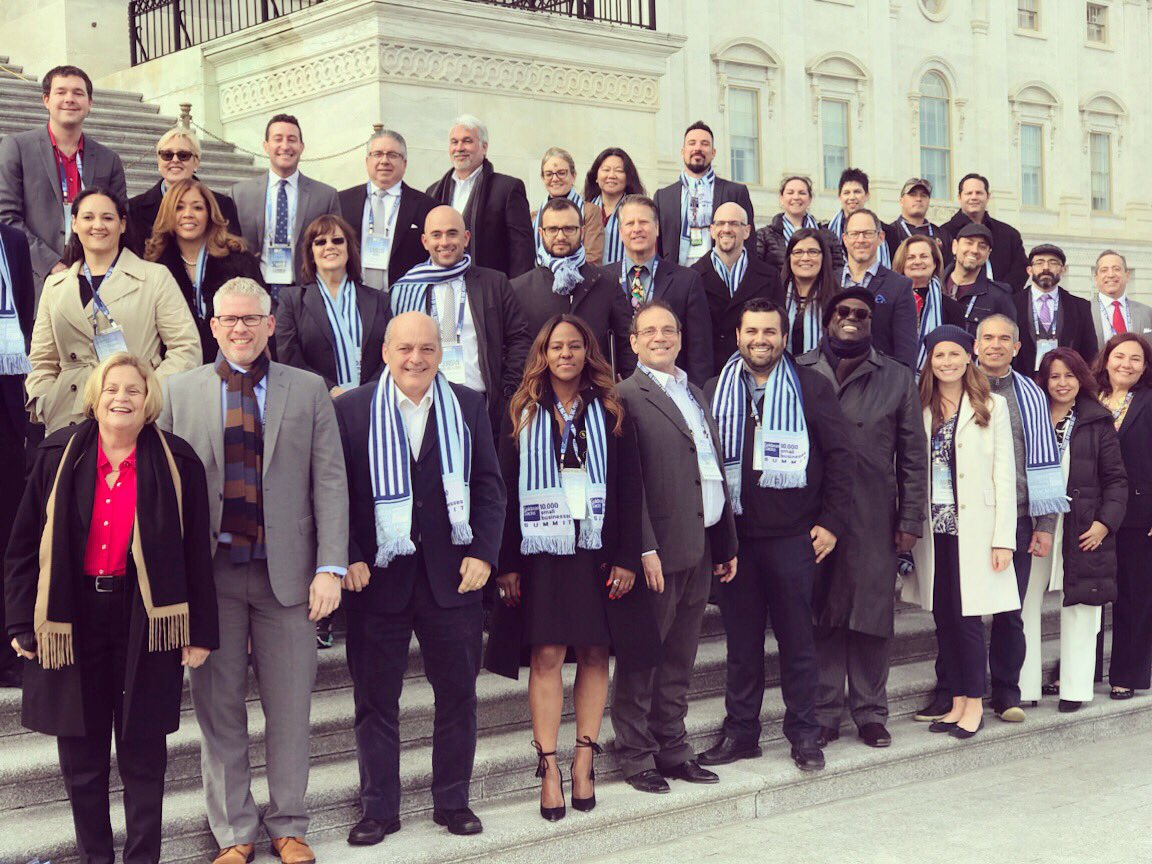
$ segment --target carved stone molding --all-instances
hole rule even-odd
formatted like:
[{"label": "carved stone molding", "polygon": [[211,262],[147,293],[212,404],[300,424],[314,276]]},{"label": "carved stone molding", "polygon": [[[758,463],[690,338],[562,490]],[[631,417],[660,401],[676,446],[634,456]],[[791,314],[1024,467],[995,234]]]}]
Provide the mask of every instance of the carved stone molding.
[{"label": "carved stone molding", "polygon": [[377,53],[371,44],[363,44],[358,46],[328,53],[291,66],[257,74],[222,84],[219,89],[220,111],[222,120],[229,120],[253,112],[267,112],[269,105],[288,104],[329,90],[372,79],[377,73]]}]

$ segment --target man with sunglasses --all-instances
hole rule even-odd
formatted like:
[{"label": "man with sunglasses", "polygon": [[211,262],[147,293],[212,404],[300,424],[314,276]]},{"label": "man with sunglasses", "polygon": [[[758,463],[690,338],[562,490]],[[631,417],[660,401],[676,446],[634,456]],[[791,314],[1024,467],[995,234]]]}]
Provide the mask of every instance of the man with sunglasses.
[{"label": "man with sunglasses", "polygon": [[845,417],[847,433],[857,463],[844,530],[819,575],[814,593],[815,641],[819,671],[815,715],[820,728],[817,743],[821,748],[838,738],[845,702],[845,680],[848,688],[847,705],[860,739],[871,747],[888,747],[892,739],[886,727],[888,715],[887,682],[894,625],[894,583],[898,553],[909,552],[922,529],[927,491],[927,449],[919,399],[912,370],[876,351],[870,334],[876,301],[868,289],[849,288],[835,295],[824,314],[825,337],[818,348],[797,357],[798,367],[820,373],[832,386]]}]

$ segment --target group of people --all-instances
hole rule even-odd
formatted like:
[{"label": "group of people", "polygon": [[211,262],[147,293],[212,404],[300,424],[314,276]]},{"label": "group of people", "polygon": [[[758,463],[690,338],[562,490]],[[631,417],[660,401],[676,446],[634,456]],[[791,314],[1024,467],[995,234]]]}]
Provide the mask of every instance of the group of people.
[{"label": "group of people", "polygon": [[[960,211],[943,227],[926,221],[932,183],[910,178],[889,225],[868,208],[868,175],[845,170],[836,217],[818,224],[807,177],[785,178],[778,215],[757,230],[747,188],[715,176],[713,131],[698,121],[684,132],[682,176],[649,198],[626,151],[609,147],[597,157],[579,194],[574,158],[558,147],[543,154],[541,204],[532,210],[522,181],[493,171],[484,123],[466,114],[449,131],[450,170],[424,194],[404,184],[408,153],[401,133],[381,129],[366,142],[366,183],[340,192],[299,173],[304,134],[296,118],[278,113],[265,126],[269,172],[218,193],[195,177],[201,148],[190,129],[174,128],[157,142],[158,184],[129,202],[118,157],[82,133],[93,91],[82,69],[58,66],[43,79],[48,125],[0,141],[0,451],[24,495],[4,495],[5,627],[23,675],[25,726],[56,737],[82,858],[110,863],[109,738],[115,738],[128,830],[125,862],[158,861],[167,734],[177,728],[184,666],[201,735],[202,775],[217,864],[245,864],[263,829],[284,864],[314,861],[306,840],[309,715],[317,645],[331,645],[334,611],[346,611],[362,816],[347,841],[371,846],[400,828],[399,701],[413,633],[434,695],[432,819],[459,835],[483,830],[469,804],[480,668],[515,678],[526,665],[541,816],[550,822],[596,806],[594,765],[610,688],[615,761],[633,789],[667,794],[670,781],[718,783],[713,766],[759,757],[767,630],[778,642],[785,736],[798,769],[819,770],[847,711],[865,745],[889,746],[887,683],[901,558],[904,597],[933,612],[938,636],[937,689],[915,718],[962,741],[980,732],[988,688],[996,717],[1018,723],[1045,691],[1071,712],[1094,696],[1102,606],[1113,603],[1110,696],[1124,700],[1152,685],[1152,596],[1143,573],[1152,548],[1152,409],[1152,309],[1126,297],[1129,269],[1121,253],[1100,253],[1091,300],[1064,288],[1065,252],[1045,243],[1025,255],[1018,231],[988,215],[988,180],[973,173],[959,182]],[[687,737],[688,692],[706,604],[719,603],[726,634],[726,716],[717,741],[697,755]],[[252,797],[245,704],[248,664],[255,668],[264,713],[269,805],[261,815]],[[1044,682],[1040,657],[1041,604],[1048,591],[1062,592],[1059,674]],[[564,662],[575,661],[575,740],[560,742]],[[484,596],[495,606],[484,642]]]}]

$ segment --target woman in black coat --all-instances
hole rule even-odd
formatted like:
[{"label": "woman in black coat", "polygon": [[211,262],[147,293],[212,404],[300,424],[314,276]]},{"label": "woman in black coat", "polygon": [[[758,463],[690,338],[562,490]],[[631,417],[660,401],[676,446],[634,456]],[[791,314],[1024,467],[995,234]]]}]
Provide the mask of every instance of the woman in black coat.
[{"label": "woman in black coat", "polygon": [[565,816],[561,774],[555,759],[563,703],[561,668],[571,647],[578,665],[574,693],[577,742],[571,773],[573,808],[590,811],[595,805],[593,760],[607,696],[609,649],[615,649],[618,664],[652,665],[656,660],[651,647],[660,644],[640,583],[642,498],[638,447],[633,429],[613,388],[611,372],[588,325],[578,317],[561,313],[544,324],[530,351],[521,385],[510,401],[510,416],[499,442],[501,467],[508,493],[508,508],[496,582],[503,602],[498,608],[485,659],[486,669],[517,678],[523,648],[530,648],[529,700],[538,759],[537,776],[542,779],[540,811],[552,822]]},{"label": "woman in black coat", "polygon": [[145,247],[145,260],[162,264],[172,273],[191,311],[200,335],[205,363],[215,362],[218,350],[216,340],[211,331],[210,321],[213,315],[213,297],[218,288],[233,277],[246,277],[264,285],[258,261],[245,251],[244,241],[230,233],[215,196],[200,180],[192,178],[179,181],[170,186],[160,204],[151,235]]},{"label": "woman in black coat", "polygon": [[1059,711],[1073,712],[1092,699],[1096,639],[1101,627],[1101,606],[1116,599],[1116,535],[1123,521],[1128,495],[1128,484],[1119,443],[1108,412],[1096,398],[1096,385],[1085,362],[1074,349],[1062,347],[1046,353],[1036,378],[1048,396],[1051,420],[1055,427],[1071,506],[1070,512],[1058,516],[1051,555],[1034,559],[1022,611],[1028,649],[1020,680],[1023,701],[1037,701],[1041,695],[1041,608],[1045,591],[1063,591],[1060,631]]},{"label": "woman in black coat", "polygon": [[71,804],[80,858],[89,861],[114,861],[109,805],[110,740],[114,735],[127,830],[123,860],[134,863],[159,861],[167,736],[179,727],[184,666],[199,667],[218,644],[218,617],[210,554],[208,503],[204,470],[191,446],[175,436],[163,434],[153,425],[162,405],[160,386],[149,365],[122,351],[102,362],[89,378],[84,395],[86,421],[60,430],[40,445],[6,555],[6,627],[14,650],[25,660],[22,724],[32,730],[57,737],[61,771]]}]

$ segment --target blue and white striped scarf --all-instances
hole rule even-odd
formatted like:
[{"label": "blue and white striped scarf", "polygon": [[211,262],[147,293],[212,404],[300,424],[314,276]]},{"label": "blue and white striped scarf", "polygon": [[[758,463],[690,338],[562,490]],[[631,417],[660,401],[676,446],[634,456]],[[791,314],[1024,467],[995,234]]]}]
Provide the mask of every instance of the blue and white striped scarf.
[{"label": "blue and white striped scarf", "polygon": [[[378,383],[372,400],[368,445],[375,518],[377,549],[375,565],[386,568],[395,557],[414,554],[415,546],[411,538],[412,516],[411,452],[405,425],[399,407],[400,393],[386,367]],[[439,372],[431,385],[433,396],[431,409],[435,414],[442,479],[452,531],[451,542],[455,545],[469,545],[474,535],[470,526],[470,494],[469,489],[472,455],[471,433],[463,419],[459,403],[446,377]]]},{"label": "blue and white striped scarf", "polygon": [[[806,473],[810,447],[799,380],[792,359],[785,353],[773,369],[765,386],[765,394],[759,426],[763,437],[763,468],[758,483],[761,488],[806,488]],[[730,358],[722,369],[713,398],[712,407],[719,429],[724,469],[731,496],[733,513],[742,514],[741,493],[742,467],[747,416],[752,400],[744,374],[744,359],[738,352]]]},{"label": "blue and white striped scarf", "polygon": [[[806,304],[804,312],[803,337],[803,342],[798,351],[796,346],[792,346],[791,353],[796,356],[818,347],[822,335],[821,312],[818,303],[811,301]],[[795,292],[795,283],[789,283],[786,300],[786,312],[788,320],[788,337],[791,338],[799,308]]]},{"label": "blue and white striped scarf", "polygon": [[355,286],[346,276],[334,301],[322,280],[317,276],[317,288],[323,300],[328,320],[334,339],[337,376],[337,385],[343,389],[359,386],[361,381],[362,321],[357,307]]},{"label": "blue and white striped scarf", "polygon": [[[843,210],[839,210],[828,225],[828,230],[832,232],[838,240],[842,243],[844,226],[846,222]],[[891,255],[883,229],[880,229],[880,240],[878,250],[878,257],[881,264],[890,269],[891,267]]]},{"label": "blue and white striped scarf", "polygon": [[4,244],[0,241],[0,375],[23,375],[31,373],[32,369],[29,359],[25,351],[25,341],[19,322],[15,302],[15,287]]},{"label": "blue and white striped scarf", "polygon": [[744,277],[747,267],[747,248],[742,248],[740,257],[730,270],[723,262],[714,248],[711,252],[711,260],[714,268],[725,284],[729,292],[729,296],[733,297],[738,289]]},{"label": "blue and white striped scarf", "polygon": [[429,260],[414,267],[392,285],[390,292],[391,308],[394,316],[411,311],[427,312],[429,308],[427,293],[429,288],[464,276],[472,265],[472,256],[466,253],[460,261],[450,267],[444,268],[440,267]]},{"label": "blue and white striped scarf", "polygon": [[[786,243],[789,241],[797,229],[783,212],[780,215],[783,235]],[[810,213],[805,213],[802,223],[802,228],[809,229],[814,229],[818,228],[818,223]]]},{"label": "blue and white striped scarf", "polygon": [[1025,448],[1026,474],[1030,515],[1037,516],[1070,511],[1070,506],[1066,494],[1066,483],[1061,465],[1061,453],[1051,421],[1047,398],[1039,386],[1028,377],[1013,370],[1013,386],[1021,416]]},{"label": "blue and white striped scarf", "polygon": [[573,555],[577,547],[590,550],[601,548],[605,506],[607,454],[605,416],[598,397],[588,404],[585,414],[585,428],[587,445],[585,495],[585,518],[579,521],[579,539],[575,537],[573,520],[561,479],[561,469],[554,444],[549,410],[538,404],[533,418],[519,432],[519,498],[522,554]]},{"label": "blue and white striped scarf", "polygon": [[[624,246],[620,235],[618,218],[619,212],[619,201],[616,207],[608,217],[604,225],[604,249],[601,264],[606,265],[622,260],[624,256]],[[602,195],[598,195],[591,202],[603,208]]]},{"label": "blue and white striped scarf", "polygon": [[710,166],[705,174],[699,178],[691,177],[685,172],[681,172],[680,181],[682,186],[681,195],[682,211],[681,216],[681,239],[689,239],[690,220],[692,209],[690,204],[693,191],[697,193],[698,205],[696,209],[698,227],[704,228],[710,225],[712,220],[715,174],[714,170]]},{"label": "blue and white striped scarf", "polygon": [[[535,240],[536,258],[538,264],[546,264],[541,258],[542,255],[547,255],[540,232],[541,219],[545,204],[554,199],[549,196],[537,209],[533,221],[533,235]],[[584,201],[582,197],[573,187],[565,197],[578,208],[580,225],[583,226],[584,208]]]},{"label": "blue and white striped scarf", "polygon": [[537,263],[550,268],[554,276],[552,291],[556,294],[563,296],[569,296],[576,287],[585,280],[579,270],[586,262],[586,251],[582,244],[572,255],[561,257],[553,257],[545,251],[537,251]]},{"label": "blue and white striped scarf", "polygon": [[915,371],[917,382],[927,359],[927,352],[925,341],[928,335],[942,324],[942,295],[941,286],[938,278],[933,276],[927,288],[921,314],[917,339],[918,343],[918,355]]}]

